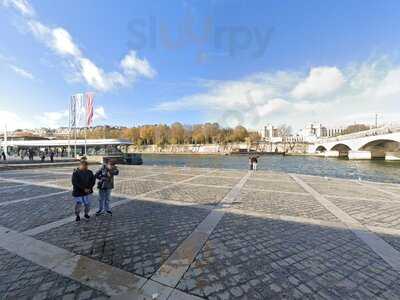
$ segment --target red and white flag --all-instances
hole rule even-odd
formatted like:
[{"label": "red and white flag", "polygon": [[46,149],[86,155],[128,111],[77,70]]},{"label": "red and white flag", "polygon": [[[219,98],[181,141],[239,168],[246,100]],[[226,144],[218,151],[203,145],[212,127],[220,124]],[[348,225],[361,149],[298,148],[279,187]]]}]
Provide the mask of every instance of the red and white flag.
[{"label": "red and white flag", "polygon": [[87,127],[90,127],[92,124],[94,113],[94,93],[87,93],[85,94],[86,100],[86,119]]}]

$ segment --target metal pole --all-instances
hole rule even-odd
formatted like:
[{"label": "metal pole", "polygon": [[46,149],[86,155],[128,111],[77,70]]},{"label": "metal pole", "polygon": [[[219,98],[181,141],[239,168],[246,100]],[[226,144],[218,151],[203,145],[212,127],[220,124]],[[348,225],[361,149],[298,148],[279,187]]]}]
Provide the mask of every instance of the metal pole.
[{"label": "metal pole", "polygon": [[4,139],[3,146],[3,150],[6,155],[7,156],[8,156],[7,147],[7,125],[5,125]]},{"label": "metal pole", "polygon": [[86,129],[87,129],[85,126],[84,130],[85,140],[84,151],[86,157],[87,155],[87,136]]},{"label": "metal pole", "polygon": [[74,158],[76,158],[77,152],[77,128],[75,123],[74,138],[75,142],[74,147]]},{"label": "metal pole", "polygon": [[68,133],[68,157],[71,157],[71,150],[70,143],[71,127],[71,101],[70,99],[69,108],[69,119],[68,128],[69,126]]}]

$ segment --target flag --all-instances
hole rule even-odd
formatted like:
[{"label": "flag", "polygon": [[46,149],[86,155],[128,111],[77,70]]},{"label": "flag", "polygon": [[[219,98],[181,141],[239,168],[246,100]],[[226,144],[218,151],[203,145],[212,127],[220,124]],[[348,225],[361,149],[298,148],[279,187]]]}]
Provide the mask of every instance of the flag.
[{"label": "flag", "polygon": [[75,106],[75,126],[78,127],[85,127],[86,125],[86,107],[84,99],[84,94],[80,93],[78,93],[72,96],[74,98]]},{"label": "flag", "polygon": [[76,100],[75,95],[72,95],[70,101],[70,106],[69,117],[70,125],[69,123],[70,128],[76,126]]},{"label": "flag", "polygon": [[94,93],[87,93],[85,94],[86,100],[86,123],[87,127],[90,127],[92,124],[94,112]]}]

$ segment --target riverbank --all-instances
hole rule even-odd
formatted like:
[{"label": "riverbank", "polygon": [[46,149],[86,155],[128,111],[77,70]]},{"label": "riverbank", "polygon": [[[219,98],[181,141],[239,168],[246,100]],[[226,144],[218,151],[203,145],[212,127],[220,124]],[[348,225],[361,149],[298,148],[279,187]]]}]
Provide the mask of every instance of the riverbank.
[{"label": "riverbank", "polygon": [[[392,162],[379,160],[365,161],[351,161],[343,159],[319,157],[304,155],[297,156],[265,155],[259,157],[258,168],[261,170],[266,170],[291,173],[297,173],[327,177],[331,177],[382,182],[400,183],[400,164],[397,162]],[[210,168],[248,170],[248,155],[235,155],[195,154],[191,155],[169,154],[142,154],[143,164],[150,166],[192,167]]]}]

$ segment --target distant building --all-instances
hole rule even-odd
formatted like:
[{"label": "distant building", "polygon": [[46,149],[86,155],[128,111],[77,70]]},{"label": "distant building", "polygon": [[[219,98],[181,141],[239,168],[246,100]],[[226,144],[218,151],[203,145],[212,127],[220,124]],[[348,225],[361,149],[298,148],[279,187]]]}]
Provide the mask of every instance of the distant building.
[{"label": "distant building", "polygon": [[279,129],[275,127],[271,124],[268,124],[259,132],[263,141],[278,142],[282,140],[282,139],[279,134]]},{"label": "distant building", "polygon": [[309,142],[313,142],[318,139],[328,137],[333,137],[342,134],[343,130],[342,128],[328,128],[324,126],[320,123],[308,123],[305,127],[304,129],[300,130],[299,135],[302,136],[303,140]]}]

